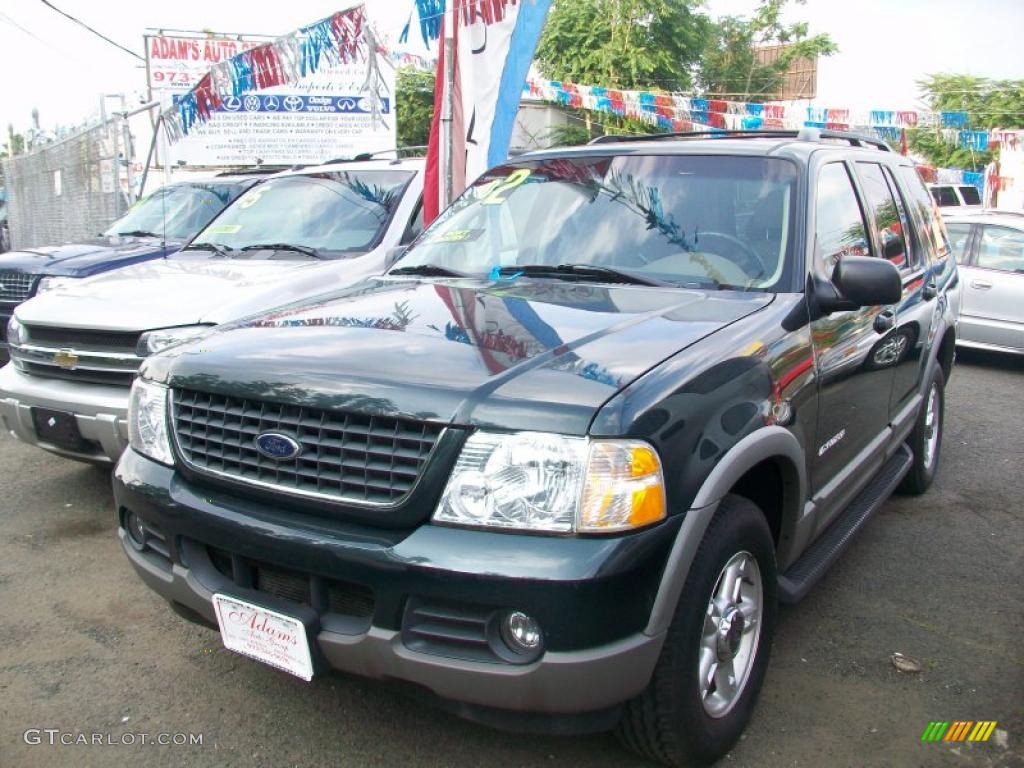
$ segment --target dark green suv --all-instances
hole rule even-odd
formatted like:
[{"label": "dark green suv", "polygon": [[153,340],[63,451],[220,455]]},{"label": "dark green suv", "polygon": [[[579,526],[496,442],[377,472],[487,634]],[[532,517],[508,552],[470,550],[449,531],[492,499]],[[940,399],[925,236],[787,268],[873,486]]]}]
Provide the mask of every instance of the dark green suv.
[{"label": "dark green suv", "polygon": [[894,490],[923,493],[935,475],[942,435],[944,383],[951,373],[955,342],[956,266],[931,200],[910,161],[859,135],[802,132],[657,137],[530,154],[489,171],[432,224],[385,276],[248,319],[147,360],[132,392],[131,443],[114,474],[123,549],[145,582],[191,620],[219,627],[225,646],[306,679],[329,668],[404,682],[482,723],[533,729],[618,729],[626,745],[667,763],[716,759],[736,742],[751,713],[767,667],[778,603],[802,597]]}]

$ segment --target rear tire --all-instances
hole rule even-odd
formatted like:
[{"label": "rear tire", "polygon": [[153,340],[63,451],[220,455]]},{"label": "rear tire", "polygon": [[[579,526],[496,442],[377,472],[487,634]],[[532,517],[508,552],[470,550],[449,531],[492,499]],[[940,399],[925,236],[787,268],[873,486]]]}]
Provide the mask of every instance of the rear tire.
[{"label": "rear tire", "polygon": [[944,375],[940,366],[936,365],[928,386],[914,429],[905,442],[914,454],[913,465],[897,489],[901,494],[914,495],[923,494],[932,484],[937,470],[942,439],[944,420]]},{"label": "rear tire", "polygon": [[737,742],[751,715],[766,672],[776,617],[776,566],[773,539],[765,517],[755,504],[742,497],[729,495],[722,500],[702,540],[688,574],[656,668],[646,689],[626,705],[617,733],[623,744],[639,754],[672,766],[710,763],[724,755]]}]

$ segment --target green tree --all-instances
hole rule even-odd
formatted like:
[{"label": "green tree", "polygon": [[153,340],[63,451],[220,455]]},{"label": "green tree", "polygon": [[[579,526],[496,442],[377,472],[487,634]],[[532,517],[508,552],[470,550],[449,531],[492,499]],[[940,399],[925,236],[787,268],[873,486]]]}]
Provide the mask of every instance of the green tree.
[{"label": "green tree", "polygon": [[[698,78],[701,87],[707,93],[741,100],[768,98],[778,93],[782,86],[784,74],[795,60],[806,58],[812,59],[837,53],[838,48],[827,34],[809,36],[807,23],[784,24],[781,18],[786,6],[792,2],[803,5],[804,0],[763,0],[750,19],[730,16],[719,19],[712,27],[704,48]],[[759,61],[756,48],[771,45],[786,45],[777,61],[769,63]]]},{"label": "green tree", "polygon": [[3,154],[8,156],[25,153],[25,139],[24,135],[14,132],[13,126],[8,124],[8,139],[5,143],[3,149]]},{"label": "green tree", "polygon": [[398,69],[396,87],[397,142],[399,147],[418,146],[427,145],[433,112],[434,98],[435,76],[432,71],[423,71],[408,67]]},{"label": "green tree", "polygon": [[663,90],[689,90],[694,84],[694,70],[702,52],[710,21],[699,9],[701,0],[558,0],[550,12],[535,55],[544,74],[553,79],[627,89],[656,88]]},{"label": "green tree", "polygon": [[[930,74],[917,82],[923,102],[931,112],[960,111],[968,113],[968,128],[975,130],[998,128],[1024,128],[1024,80],[997,80],[961,74]],[[938,167],[953,167],[979,171],[991,160],[994,153],[961,148],[941,134],[941,124],[933,128],[923,128],[907,131],[908,145],[913,152],[926,158],[929,163]]]}]

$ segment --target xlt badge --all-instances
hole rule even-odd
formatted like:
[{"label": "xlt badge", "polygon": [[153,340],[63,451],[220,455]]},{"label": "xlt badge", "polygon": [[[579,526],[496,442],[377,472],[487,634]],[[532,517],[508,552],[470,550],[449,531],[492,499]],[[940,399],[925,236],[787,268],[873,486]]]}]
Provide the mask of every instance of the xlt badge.
[{"label": "xlt badge", "polygon": [[820,457],[845,437],[845,428],[839,432],[827,441],[819,448],[818,455]]}]

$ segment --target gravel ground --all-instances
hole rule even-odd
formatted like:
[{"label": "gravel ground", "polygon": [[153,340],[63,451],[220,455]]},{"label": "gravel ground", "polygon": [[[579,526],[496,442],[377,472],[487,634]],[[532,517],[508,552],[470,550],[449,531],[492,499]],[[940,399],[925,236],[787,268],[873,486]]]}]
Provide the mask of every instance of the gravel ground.
[{"label": "gravel ground", "polygon": [[[518,736],[487,730],[413,701],[378,683],[334,674],[307,684],[221,649],[218,634],[183,622],[139,582],[119,548],[107,471],[53,457],[0,434],[0,639],[0,766],[100,765],[417,766],[645,766],[607,734],[582,738]],[[823,581],[797,606],[783,610],[760,706],[743,740],[721,764],[729,766],[1024,766],[1024,503],[1024,360],[963,352],[948,391],[946,432],[938,481],[924,498],[892,498]],[[998,720],[993,739],[983,744],[920,743],[929,720]],[[59,745],[26,743],[26,729],[58,729],[74,734],[109,733],[114,741],[135,739],[135,745]],[[202,734],[201,746],[141,745],[139,734]],[[919,674],[898,672],[889,659],[898,651],[923,665]]]}]

